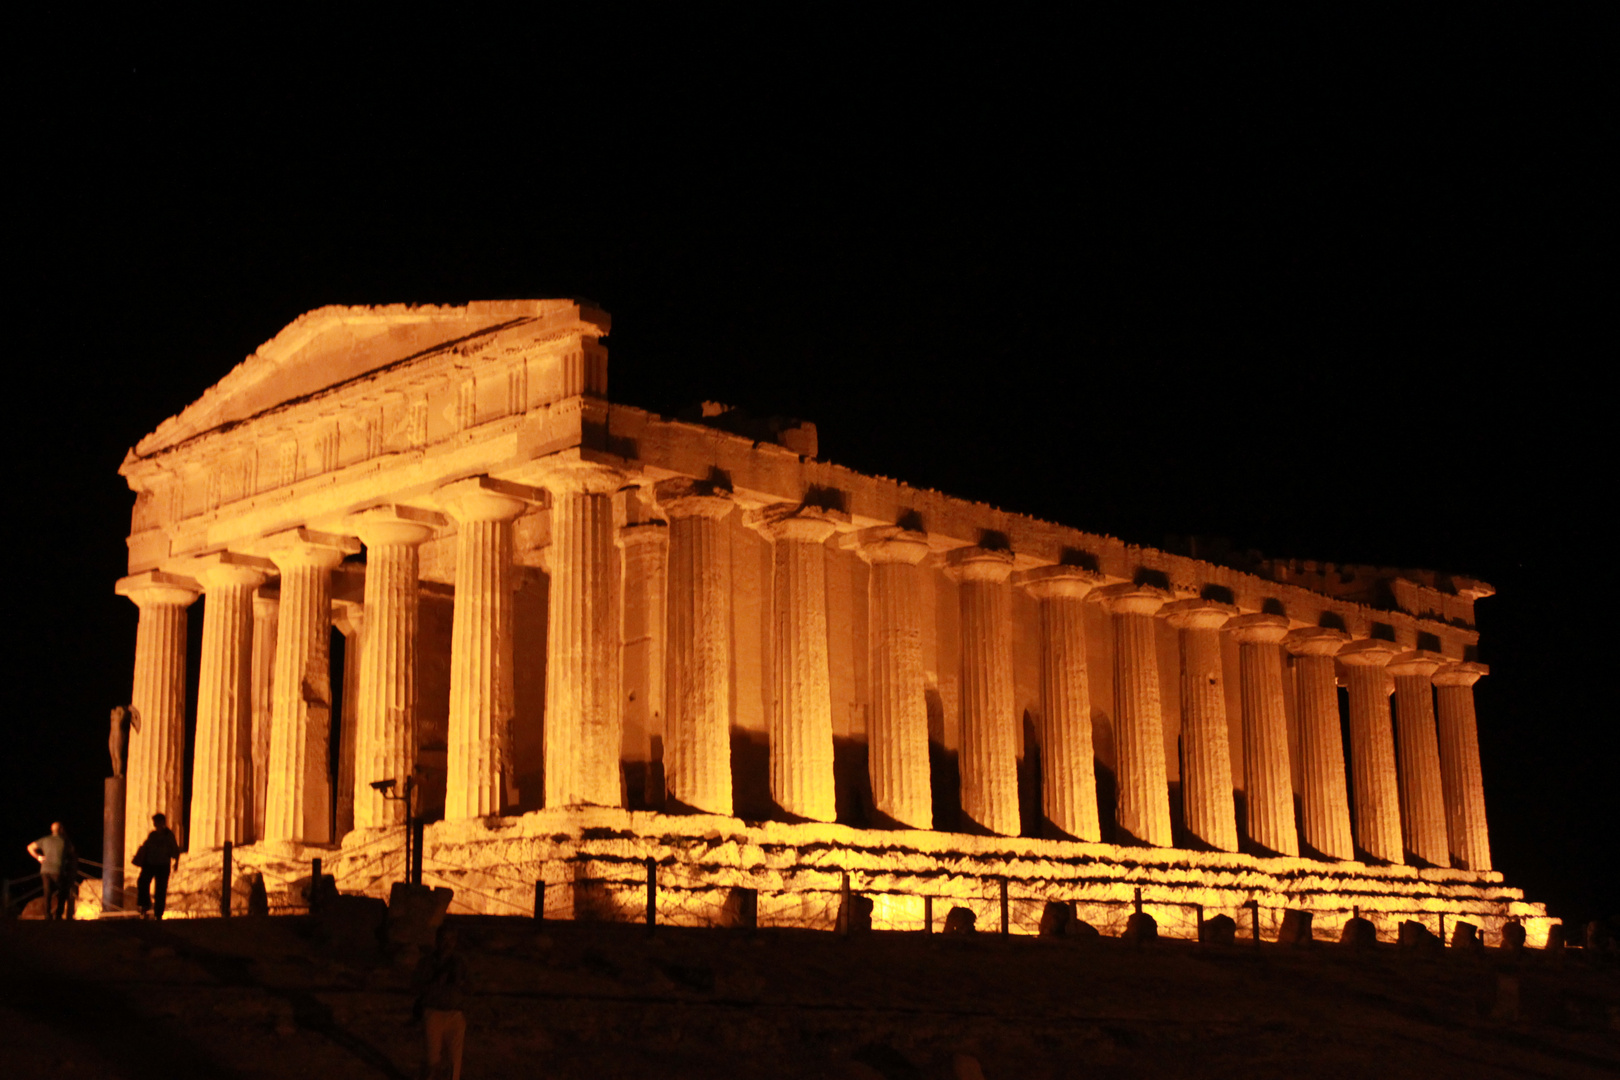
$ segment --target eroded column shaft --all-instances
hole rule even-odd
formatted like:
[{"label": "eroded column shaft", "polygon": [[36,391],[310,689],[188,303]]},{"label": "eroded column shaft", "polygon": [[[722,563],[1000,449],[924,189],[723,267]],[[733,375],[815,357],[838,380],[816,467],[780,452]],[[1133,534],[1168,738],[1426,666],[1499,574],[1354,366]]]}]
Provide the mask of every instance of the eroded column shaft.
[{"label": "eroded column shaft", "polygon": [[[343,690],[340,714],[339,750],[334,799],[334,840],[339,840],[354,828],[357,792],[358,700],[365,641],[365,622],[363,606],[351,604],[335,618],[335,624],[344,637]],[[375,777],[369,777],[358,782],[363,785]]]},{"label": "eroded column shaft", "polygon": [[1042,756],[1043,810],[1054,827],[1079,840],[1101,840],[1090,711],[1090,694],[1085,652],[1084,599],[1080,596],[1055,593],[1039,599],[1042,640]]},{"label": "eroded column shaft", "polygon": [[670,529],[668,557],[667,728],[665,747],[665,777],[670,796],[684,805],[704,812],[731,815],[733,808],[729,737],[731,660],[729,574],[729,541],[722,518],[732,509],[729,500],[716,496],[692,496],[669,503]]},{"label": "eroded column shaft", "polygon": [[990,833],[1015,836],[1021,832],[1016,769],[1018,722],[1012,676],[1012,634],[1010,597],[1006,579],[1012,567],[1010,555],[992,552],[972,555],[953,564],[958,575],[962,666],[961,800],[964,814]]},{"label": "eroded column shaft", "polygon": [[790,814],[822,822],[836,819],[830,681],[827,632],[824,541],[834,526],[811,519],[789,519],[778,523],[770,530],[775,538],[773,557],[776,689],[770,736],[771,789],[776,803]]},{"label": "eroded column shaft", "polygon": [[274,557],[281,573],[279,612],[272,704],[271,739],[264,836],[267,840],[324,843],[330,839],[331,786],[329,779],[329,749],[332,699],[330,679],[330,570],[341,558],[278,554]]},{"label": "eroded column shaft", "polygon": [[1396,684],[1396,726],[1399,749],[1400,795],[1404,845],[1415,857],[1437,866],[1450,866],[1450,857],[1431,678],[1437,664],[1398,657],[1390,665]]},{"label": "eroded column shaft", "polygon": [[1354,858],[1342,736],[1337,695],[1337,679],[1333,655],[1340,643],[1332,638],[1318,637],[1324,644],[1306,646],[1327,651],[1301,652],[1295,659],[1297,682],[1303,785],[1303,825],[1305,842],[1324,856],[1346,860]]},{"label": "eroded column shaft", "polygon": [[257,574],[217,570],[203,577],[206,592],[193,764],[190,837],[191,850],[221,847],[227,840],[238,845],[252,839],[252,780],[251,637],[253,626],[253,591],[263,578]]},{"label": "eroded column shaft", "polygon": [[1388,676],[1383,667],[1394,651],[1363,648],[1381,642],[1353,642],[1338,654],[1346,667],[1349,703],[1352,790],[1356,844],[1371,857],[1395,863],[1404,862],[1394,739],[1389,703]]},{"label": "eroded column shaft", "polygon": [[130,597],[140,606],[131,702],[136,715],[129,734],[126,775],[125,859],[131,859],[151,828],[151,815],[163,812],[171,827],[182,828],[186,666],[187,607],[196,596],[169,589]]},{"label": "eroded column shaft", "polygon": [[918,576],[923,572],[915,565],[929,552],[923,535],[890,528],[862,538],[861,554],[869,563],[872,711],[868,739],[869,771],[876,810],[900,824],[921,829],[932,828],[932,802]]},{"label": "eroded column shaft", "polygon": [[1181,788],[1187,828],[1192,834],[1218,850],[1235,852],[1238,848],[1225,687],[1219,631],[1207,626],[1189,626],[1181,630],[1183,707]]},{"label": "eroded column shaft", "polygon": [[[1240,637],[1240,685],[1243,714],[1244,765],[1248,831],[1250,839],[1260,846],[1283,855],[1298,855],[1298,839],[1295,825],[1281,654],[1277,642],[1283,634],[1278,633],[1270,639]],[[1287,632],[1285,620],[1280,630]]]},{"label": "eroded column shaft", "polygon": [[251,756],[252,762],[252,835],[255,839],[264,837],[266,802],[269,771],[274,667],[279,606],[277,599],[256,595],[253,602],[252,658],[251,662],[252,702]]},{"label": "eroded column shaft", "polygon": [[1141,591],[1127,591],[1115,596],[1113,590],[1129,587],[1114,586],[1100,592],[1110,594],[1104,601],[1113,616],[1115,696],[1115,725],[1117,816],[1119,827],[1139,842],[1155,846],[1170,846],[1172,842],[1154,614],[1162,604],[1162,597]]},{"label": "eroded column shaft", "polygon": [[586,804],[618,807],[623,801],[623,784],[619,764],[623,727],[620,694],[618,579],[612,501],[609,494],[556,490],[552,502],[552,542],[545,723],[545,803],[548,807]]},{"label": "eroded column shaft", "polygon": [[1484,671],[1483,665],[1468,663],[1441,669],[1433,678],[1437,686],[1439,747],[1447,817],[1449,844],[1454,866],[1474,871],[1492,870],[1479,749],[1473,685]]},{"label": "eroded column shaft", "polygon": [[446,820],[461,820],[498,815],[507,803],[507,787],[513,784],[510,729],[513,707],[511,562],[513,509],[511,516],[496,520],[459,516],[453,620],[447,759]]}]

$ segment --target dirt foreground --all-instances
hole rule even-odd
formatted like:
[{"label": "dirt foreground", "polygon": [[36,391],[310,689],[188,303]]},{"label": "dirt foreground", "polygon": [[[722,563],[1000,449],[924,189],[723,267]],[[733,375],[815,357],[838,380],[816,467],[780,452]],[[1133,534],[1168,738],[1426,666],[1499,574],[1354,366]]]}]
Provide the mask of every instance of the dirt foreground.
[{"label": "dirt foreground", "polygon": [[[816,932],[677,929],[495,918],[453,917],[473,976],[465,1078],[807,1078],[1035,1080],[1048,1077],[1610,1077],[1620,1074],[1620,972],[1611,960],[1528,952],[1516,960],[1492,950],[1415,952],[1386,945],[1362,954],[1322,942],[1308,949],[1156,943],[882,933],[846,938]],[[420,1063],[420,1028],[409,1026],[411,956],[389,957],[363,944],[326,941],[308,916],[143,922],[0,923],[0,1074],[10,1078],[414,1077]]]}]

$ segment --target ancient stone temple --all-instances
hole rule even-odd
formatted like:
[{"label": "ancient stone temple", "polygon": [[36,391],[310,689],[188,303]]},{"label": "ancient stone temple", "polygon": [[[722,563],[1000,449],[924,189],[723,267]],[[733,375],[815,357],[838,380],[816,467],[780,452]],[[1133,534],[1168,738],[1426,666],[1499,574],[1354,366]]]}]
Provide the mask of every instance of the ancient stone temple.
[{"label": "ancient stone temple", "polygon": [[[746,903],[762,924],[828,926],[845,887],[873,899],[875,926],[922,929],[925,913],[968,907],[1028,933],[1053,899],[1106,929],[1123,923],[1137,891],[1165,934],[1194,934],[1200,918],[1257,909],[1268,934],[1289,908],[1311,911],[1318,933],[1331,934],[1358,910],[1390,938],[1402,920],[1473,922],[1491,939],[1512,919],[1541,941],[1552,921],[1493,870],[1475,724],[1475,603],[1493,590],[1473,579],[1369,567],[1218,559],[1146,548],[851,471],[821,458],[812,424],[752,419],[713,403],[673,419],[609,401],[606,313],[572,301],[507,301],[452,307],[324,308],[301,317],[135,447],[121,469],[136,496],[122,593],[139,607],[126,813],[131,853],[155,810],[184,825],[176,908],[218,911],[223,844],[235,846],[230,891],[245,909],[249,876],[263,873],[272,901],[294,902],[318,856],[343,890],[381,893],[402,876],[406,813],[425,817],[424,874],[468,911],[530,913],[541,881],[548,911],[563,917],[631,918],[645,901],[646,858],[655,859],[661,919],[724,922]],[[185,775],[187,633],[202,635],[190,777]]]}]

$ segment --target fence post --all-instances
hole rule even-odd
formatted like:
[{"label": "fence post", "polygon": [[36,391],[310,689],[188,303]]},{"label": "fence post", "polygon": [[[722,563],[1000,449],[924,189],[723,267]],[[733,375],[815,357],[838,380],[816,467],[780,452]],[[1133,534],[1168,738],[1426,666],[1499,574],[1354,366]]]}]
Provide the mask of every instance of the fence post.
[{"label": "fence post", "polygon": [[840,895],[840,905],[836,920],[836,931],[843,936],[847,936],[850,931],[849,923],[851,896],[848,870],[842,872]]},{"label": "fence post", "polygon": [[924,896],[924,932],[928,934],[933,934],[933,896]]},{"label": "fence post", "polygon": [[1246,905],[1251,909],[1253,938],[1254,944],[1257,950],[1261,942],[1261,936],[1259,906],[1257,899],[1251,899]]},{"label": "fence post", "polygon": [[536,923],[544,923],[546,884],[543,879],[536,879],[534,883],[534,907],[533,918]]},{"label": "fence post", "polygon": [[651,934],[658,925],[658,860],[649,855],[647,859],[647,933]]},{"label": "fence post", "polygon": [[1134,888],[1134,912],[1139,915],[1143,913],[1142,902],[1142,890],[1139,886]]},{"label": "fence post", "polygon": [[1007,876],[1002,876],[999,881],[1000,913],[1000,933],[1004,936],[1009,935],[1009,915],[1008,880]]},{"label": "fence post", "polygon": [[1198,939],[1201,943],[1203,939],[1203,929],[1205,921],[1204,905],[1201,903],[1195,904],[1196,912],[1198,935]]},{"label": "fence post", "polygon": [[323,865],[321,857],[312,857],[312,867],[311,882],[309,896],[309,910],[313,913],[319,902],[318,898]]},{"label": "fence post", "polygon": [[425,830],[425,823],[420,817],[410,820],[409,826],[412,834],[411,843],[409,879],[410,883],[418,886],[422,885]]},{"label": "fence post", "polygon": [[222,859],[220,905],[220,918],[227,918],[231,917],[232,885],[232,867],[233,843],[227,839],[222,846]]}]

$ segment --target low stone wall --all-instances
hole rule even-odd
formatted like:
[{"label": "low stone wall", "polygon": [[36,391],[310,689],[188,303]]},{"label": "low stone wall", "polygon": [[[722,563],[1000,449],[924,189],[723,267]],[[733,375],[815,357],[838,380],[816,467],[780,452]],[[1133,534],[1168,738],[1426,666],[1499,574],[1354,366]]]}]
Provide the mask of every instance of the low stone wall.
[{"label": "low stone wall", "polygon": [[[931,898],[936,931],[953,905],[972,909],[981,928],[999,928],[1001,881],[1007,881],[1010,932],[1035,934],[1045,901],[1073,901],[1079,917],[1112,935],[1122,931],[1137,889],[1164,936],[1196,938],[1199,904],[1205,917],[1226,913],[1247,933],[1250,900],[1258,902],[1263,937],[1273,937],[1289,907],[1313,912],[1316,936],[1334,939],[1356,909],[1376,926],[1380,939],[1394,941],[1401,921],[1415,919],[1447,937],[1458,919],[1475,924],[1492,945],[1509,919],[1524,923],[1530,946],[1542,946],[1554,920],[1496,873],[1367,864],[920,831],[877,831],[825,824],[748,823],[734,818],[704,815],[675,816],[606,808],[561,808],[487,821],[433,823],[425,829],[424,883],[455,889],[454,913],[531,915],[537,879],[545,882],[545,917],[637,921],[645,915],[646,858],[657,860],[657,917],[668,925],[723,925],[736,921],[740,890],[755,890],[759,925],[832,929],[845,873],[853,890],[874,900],[873,925],[878,929],[922,930],[926,898]],[[381,896],[404,874],[403,828],[350,833],[338,847],[257,843],[233,853],[233,911],[246,912],[252,874],[263,873],[271,911],[304,909],[313,858],[319,857],[342,891]],[[171,913],[211,916],[219,911],[220,852],[187,854],[171,884]]]}]

